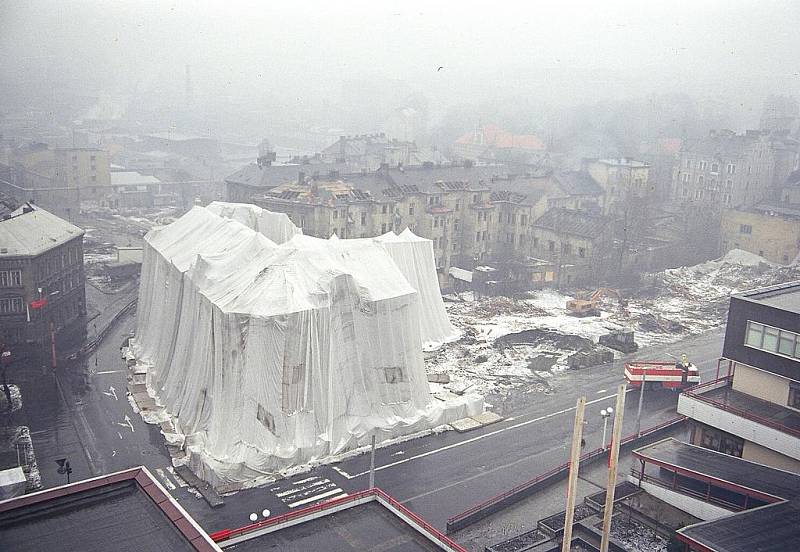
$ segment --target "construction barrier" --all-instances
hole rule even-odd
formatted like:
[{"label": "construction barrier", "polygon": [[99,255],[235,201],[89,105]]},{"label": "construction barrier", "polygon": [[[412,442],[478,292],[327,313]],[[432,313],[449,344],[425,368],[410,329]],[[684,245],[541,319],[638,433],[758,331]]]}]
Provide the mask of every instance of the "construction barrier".
[{"label": "construction barrier", "polygon": [[[508,507],[552,484],[566,478],[569,468],[569,461],[543,473],[530,480],[478,504],[448,519],[446,527],[447,535],[460,530]],[[633,434],[623,438],[620,443],[621,447],[632,445],[647,437],[657,435],[684,422],[686,418],[682,415],[642,431],[640,437]],[[580,464],[587,464],[605,456],[609,449],[599,448],[583,454],[580,458]]]}]

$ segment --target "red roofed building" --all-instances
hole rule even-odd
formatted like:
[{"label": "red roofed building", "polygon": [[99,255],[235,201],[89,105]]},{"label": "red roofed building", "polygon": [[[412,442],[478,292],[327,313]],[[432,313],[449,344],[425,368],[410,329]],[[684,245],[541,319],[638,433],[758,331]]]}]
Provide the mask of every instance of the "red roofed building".
[{"label": "red roofed building", "polygon": [[547,150],[546,145],[542,139],[535,135],[529,134],[513,134],[495,125],[488,124],[458,138],[454,143],[452,147],[455,156],[467,159],[480,160],[490,160],[507,159],[509,154],[514,155],[529,156],[537,160]]}]

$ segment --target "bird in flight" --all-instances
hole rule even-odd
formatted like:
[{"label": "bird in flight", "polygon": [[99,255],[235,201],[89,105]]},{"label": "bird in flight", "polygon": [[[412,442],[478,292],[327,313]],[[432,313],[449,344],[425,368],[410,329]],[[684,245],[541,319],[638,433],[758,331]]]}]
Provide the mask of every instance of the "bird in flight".
[{"label": "bird in flight", "polygon": [[437,72],[442,70],[444,68],[443,66],[439,66],[437,69]]}]

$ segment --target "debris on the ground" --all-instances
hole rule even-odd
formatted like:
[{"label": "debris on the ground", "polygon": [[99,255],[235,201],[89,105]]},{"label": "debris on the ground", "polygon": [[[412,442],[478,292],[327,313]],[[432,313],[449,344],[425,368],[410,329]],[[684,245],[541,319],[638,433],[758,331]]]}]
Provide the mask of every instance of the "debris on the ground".
[{"label": "debris on the ground", "polygon": [[[451,381],[445,385],[457,388],[472,384],[473,391],[505,400],[509,393],[552,392],[552,385],[542,385],[544,374],[558,374],[569,366],[568,358],[577,353],[588,353],[596,348],[602,336],[636,329],[635,343],[640,347],[670,343],[715,328],[725,321],[730,294],[758,287],[800,279],[800,267],[774,265],[755,255],[734,249],[720,259],[645,275],[640,289],[625,290],[625,307],[599,298],[600,316],[581,318],[568,315],[566,305],[571,295],[554,290],[535,290],[520,298],[490,297],[475,298],[471,292],[463,292],[445,304],[450,319],[462,333],[463,338],[426,353],[427,370],[432,373],[448,373]],[[584,356],[576,355],[572,365]]]},{"label": "debris on the ground", "polygon": [[624,515],[615,515],[612,519],[610,534],[611,538],[616,540],[628,550],[632,552],[666,552],[667,548],[667,540],[649,527],[639,522]]}]

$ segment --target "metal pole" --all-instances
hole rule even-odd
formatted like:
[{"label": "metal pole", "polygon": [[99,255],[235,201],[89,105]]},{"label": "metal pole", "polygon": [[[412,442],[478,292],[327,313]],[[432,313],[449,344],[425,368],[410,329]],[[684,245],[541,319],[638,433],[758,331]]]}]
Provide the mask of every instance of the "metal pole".
[{"label": "metal pole", "polygon": [[612,444],[609,459],[608,481],[606,491],[606,497],[604,511],[600,552],[608,552],[609,544],[611,521],[613,510],[614,498],[617,475],[618,459],[622,427],[625,396],[625,385],[623,384],[618,387],[614,425],[612,431]]},{"label": "metal pole", "polygon": [[570,552],[571,548],[571,540],[574,515],[575,496],[579,467],[583,424],[584,410],[586,401],[586,397],[581,397],[577,400],[573,432],[571,455],[569,466],[569,471],[567,491],[567,500],[563,539],[562,544],[562,552]]},{"label": "metal pole", "polygon": [[608,420],[608,416],[604,416],[603,432],[602,443],[602,447],[604,451],[607,447],[606,442],[606,436]]},{"label": "metal pole", "polygon": [[369,488],[371,489],[375,487],[375,457],[376,439],[375,435],[372,435],[371,440],[370,470],[369,473]]},{"label": "metal pole", "polygon": [[641,414],[646,383],[646,375],[643,370],[642,379],[640,389],[640,393],[638,407],[637,411],[636,428],[635,434],[638,438],[641,434]]}]

